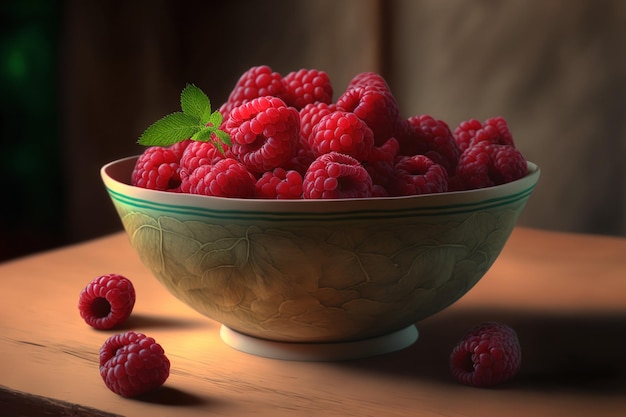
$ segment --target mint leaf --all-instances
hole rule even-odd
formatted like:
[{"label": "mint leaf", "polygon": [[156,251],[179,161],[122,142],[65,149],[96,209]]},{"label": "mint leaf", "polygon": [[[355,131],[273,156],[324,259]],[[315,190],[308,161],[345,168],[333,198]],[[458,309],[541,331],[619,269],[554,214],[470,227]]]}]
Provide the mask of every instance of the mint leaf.
[{"label": "mint leaf", "polygon": [[146,129],[139,139],[138,143],[147,146],[168,146],[191,137],[203,127],[199,122],[198,118],[182,113],[178,112],[167,115],[155,122]]},{"label": "mint leaf", "polygon": [[180,100],[183,113],[194,117],[203,124],[207,123],[211,114],[211,107],[209,98],[202,90],[192,84],[188,84],[184,90],[182,91]]},{"label": "mint leaf", "polygon": [[223,118],[222,114],[218,111],[214,111],[216,112],[211,113],[208,119],[207,123],[215,127],[215,128],[219,128],[222,123],[223,119]]},{"label": "mint leaf", "polygon": [[200,130],[194,134],[191,138],[193,140],[197,141],[206,142],[210,140],[213,132],[211,129],[205,127]]},{"label": "mint leaf", "polygon": [[232,143],[229,134],[223,131],[218,129],[219,130],[215,130],[214,132],[218,139],[220,139],[221,143],[225,144],[229,147]]}]

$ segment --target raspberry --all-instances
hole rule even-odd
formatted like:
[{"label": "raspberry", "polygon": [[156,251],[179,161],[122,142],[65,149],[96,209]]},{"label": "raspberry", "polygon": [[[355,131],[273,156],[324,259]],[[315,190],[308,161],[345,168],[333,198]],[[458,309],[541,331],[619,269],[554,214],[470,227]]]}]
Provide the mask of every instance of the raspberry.
[{"label": "raspberry", "polygon": [[444,121],[435,119],[431,116],[427,115],[417,115],[406,120],[411,129],[411,136],[400,143],[400,153],[404,155],[424,155],[444,167],[449,175],[454,175],[460,154],[459,149],[452,132],[448,126]]},{"label": "raspberry", "polygon": [[192,172],[181,182],[181,191],[187,193],[221,197],[244,198],[253,198],[255,194],[255,189],[256,179],[242,163],[232,158],[223,158],[213,165],[201,165]]},{"label": "raspberry", "polygon": [[380,74],[373,72],[362,72],[353,77],[349,83],[347,89],[350,89],[354,87],[370,87],[377,88],[383,90],[390,90],[390,89],[386,81]]},{"label": "raspberry", "polygon": [[448,185],[448,178],[446,170],[440,165],[434,162],[429,158],[423,155],[414,155],[410,157],[405,156],[400,158],[394,168],[394,181],[390,182],[388,188],[389,194],[393,196],[426,194],[443,192],[447,191]]},{"label": "raspberry", "polygon": [[100,330],[104,330],[112,328],[124,322],[130,315],[133,309],[136,297],[134,287],[131,281],[122,275],[114,274],[108,274],[96,278],[89,283],[80,293],[78,307],[81,316],[88,325]]},{"label": "raspberry", "polygon": [[300,118],[300,136],[307,142],[309,142],[311,133],[314,127],[322,117],[335,111],[337,107],[333,104],[321,103],[311,103],[302,108],[299,112]]},{"label": "raspberry", "polygon": [[338,98],[336,106],[339,111],[352,112],[364,121],[373,132],[376,146],[379,146],[388,139],[393,136],[401,120],[397,103],[390,91],[379,88],[377,86],[353,87],[346,90],[343,95]]},{"label": "raspberry", "polygon": [[259,97],[233,109],[226,123],[225,128],[230,135],[232,144],[230,150],[234,157],[246,165],[251,172],[262,173],[283,165],[293,157],[299,140],[300,126],[299,114],[295,108],[287,106],[281,99],[274,97]]},{"label": "raspberry", "polygon": [[[363,164],[370,175],[374,185],[382,187],[385,190],[382,194],[387,194],[386,188],[393,180],[395,163],[396,159],[399,155],[399,143],[395,138],[391,138],[379,147],[373,147],[367,159]],[[375,193],[381,197],[381,188],[377,187]]]},{"label": "raspberry", "polygon": [[374,138],[372,130],[358,117],[354,113],[339,111],[335,111],[322,117],[314,127],[309,138],[309,144],[311,148],[317,156],[331,152],[336,152],[346,154],[360,161],[366,160],[374,144]]},{"label": "raspberry", "polygon": [[329,76],[325,72],[312,69],[301,69],[298,71],[289,73],[283,78],[284,90],[282,97],[287,104],[294,107],[299,110],[309,104],[319,102],[330,104],[332,100],[333,90]]},{"label": "raspberry", "polygon": [[303,198],[308,199],[324,199],[355,198],[370,197],[372,194],[372,182],[371,178],[363,166],[357,160],[350,156],[335,152],[320,155],[310,166],[305,175],[303,182]]},{"label": "raspberry", "polygon": [[481,142],[469,148],[462,153],[459,160],[456,173],[457,180],[464,189],[472,189],[483,188],[506,183],[522,178],[527,174],[527,164],[525,158],[517,149],[510,145],[492,144],[488,142]]},{"label": "raspberry", "polygon": [[274,199],[299,199],[302,195],[302,175],[294,170],[286,170],[282,168],[276,168],[271,172],[267,172],[263,174],[256,184],[256,194],[257,198]]},{"label": "raspberry", "polygon": [[[212,165],[225,157],[225,155],[220,152],[218,148],[214,146],[211,142],[193,141],[184,151],[180,160],[180,175],[181,179],[190,176],[188,175],[201,165]],[[226,154],[229,154],[226,149]]]},{"label": "raspberry", "polygon": [[521,363],[521,349],[516,332],[510,327],[504,324],[495,322],[486,322],[467,332],[453,350],[450,356],[450,365],[452,374],[460,383],[477,387],[490,387],[504,382],[514,377],[520,369]]},{"label": "raspberry", "polygon": [[242,74],[231,92],[227,101],[218,109],[225,119],[227,119],[231,111],[235,108],[258,97],[269,96],[279,97],[283,95],[284,89],[284,83],[280,74],[272,71],[270,67],[266,65],[252,67]]},{"label": "raspberry", "polygon": [[153,338],[140,333],[129,331],[125,333],[113,335],[106,340],[100,349],[99,356],[99,365],[100,374],[106,386],[115,393],[124,397],[135,397],[153,390],[163,385],[169,376],[170,368],[170,363],[163,349]]},{"label": "raspberry", "polygon": [[497,144],[514,146],[513,138],[506,121],[503,117],[498,116],[488,119],[483,123],[475,119],[471,119],[460,123],[458,127],[454,130],[454,137],[460,150],[463,151],[476,144],[482,142]]},{"label": "raspberry", "polygon": [[143,153],[139,156],[131,175],[131,184],[138,187],[162,191],[177,191],[181,181],[180,174],[179,163],[181,155],[178,149],[183,145],[180,145],[176,148],[172,149],[167,147],[153,146],[146,148]]}]

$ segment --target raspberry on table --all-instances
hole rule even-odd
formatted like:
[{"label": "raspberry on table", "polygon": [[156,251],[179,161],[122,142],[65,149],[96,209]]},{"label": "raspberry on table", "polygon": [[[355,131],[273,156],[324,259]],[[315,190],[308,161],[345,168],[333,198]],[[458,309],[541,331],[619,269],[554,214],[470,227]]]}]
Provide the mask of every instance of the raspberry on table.
[{"label": "raspberry on table", "polygon": [[136,298],[134,286],[130,280],[123,276],[118,274],[107,274],[93,279],[80,293],[78,307],[81,316],[87,324],[97,329],[102,330],[110,329],[124,322],[130,315],[133,309]]},{"label": "raspberry on table", "polygon": [[275,72],[267,65],[253,66],[243,73],[240,77],[225,103],[223,103],[219,110],[225,119],[227,119],[232,109],[252,100],[259,97],[268,96],[279,97],[283,95],[284,91],[284,85],[282,77],[279,73]]},{"label": "raspberry on table", "polygon": [[178,147],[172,149],[167,147],[154,146],[146,148],[137,160],[131,175],[131,185],[144,188],[162,191],[177,191],[181,181],[180,176],[180,162],[181,154],[178,149],[183,145],[174,144]]},{"label": "raspberry on table", "polygon": [[213,165],[206,164],[198,167],[182,180],[181,187],[181,191],[185,193],[205,195],[209,196],[239,198],[253,198],[255,194],[255,189],[256,179],[242,163],[232,158],[225,158],[220,160]]},{"label": "raspberry on table", "polygon": [[300,69],[300,70],[292,72],[283,77],[284,91],[281,97],[288,105],[300,110],[308,104],[319,102],[329,104],[332,102],[333,88],[329,77],[326,72],[314,69]]},{"label": "raspberry on table", "polygon": [[511,379],[518,373],[521,365],[521,347],[516,333],[510,326],[496,322],[486,322],[468,331],[455,347],[450,356],[450,366],[453,376],[462,384],[478,387],[491,387]]},{"label": "raspberry on table", "polygon": [[372,180],[368,173],[358,160],[348,155],[335,152],[320,155],[310,166],[305,175],[303,182],[303,198],[308,199],[330,199],[371,197],[372,193]]},{"label": "raspberry on table", "polygon": [[234,157],[245,165],[251,172],[259,174],[273,169],[282,166],[292,158],[295,154],[300,136],[300,124],[299,113],[295,108],[287,106],[279,97],[259,97],[233,109],[225,125],[225,130],[230,134],[231,142],[230,151]]},{"label": "raspberry on table", "polygon": [[446,192],[448,188],[448,176],[445,168],[423,155],[401,156],[394,167],[394,180],[390,182],[387,188],[390,195],[395,196],[401,196],[427,194]]},{"label": "raspberry on table", "polygon": [[372,131],[363,120],[362,120],[355,114],[350,112],[336,111],[322,117],[313,128],[309,140],[310,147],[317,156],[331,152],[336,152],[345,154],[350,156],[361,162],[367,159],[374,145],[374,136]]},{"label": "raspberry on table", "polygon": [[270,172],[265,173],[256,181],[256,197],[267,199],[299,199],[302,195],[302,175],[298,172],[294,170],[286,170],[279,167]]},{"label": "raspberry on table", "polygon": [[128,332],[111,336],[104,343],[100,349],[99,356],[99,366],[100,374],[106,386],[115,393],[124,397],[135,397],[149,392],[163,385],[169,376],[170,370],[170,362],[161,346],[153,338],[140,333],[129,331]]},{"label": "raspberry on table", "polygon": [[527,173],[527,162],[521,152],[511,145],[494,144],[487,142],[480,142],[465,150],[460,157],[456,172],[456,182],[457,180],[463,189],[478,189],[511,182],[524,177]]}]

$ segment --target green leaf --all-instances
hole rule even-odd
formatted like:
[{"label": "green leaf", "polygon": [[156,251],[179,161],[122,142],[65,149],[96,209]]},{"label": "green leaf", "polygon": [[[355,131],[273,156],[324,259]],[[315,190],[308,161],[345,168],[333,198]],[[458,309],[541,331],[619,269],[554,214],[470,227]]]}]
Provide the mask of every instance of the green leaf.
[{"label": "green leaf", "polygon": [[222,123],[223,119],[222,115],[219,111],[215,110],[210,116],[207,123],[217,128],[219,128]]},{"label": "green leaf", "polygon": [[204,127],[194,134],[191,138],[193,140],[198,141],[205,142],[209,141],[214,130]]},{"label": "green leaf", "polygon": [[202,90],[192,84],[188,84],[185,89],[181,93],[181,107],[184,114],[195,117],[200,122],[203,124],[207,123],[211,114],[211,107],[209,98]]},{"label": "green leaf", "polygon": [[229,134],[223,131],[218,129],[219,130],[215,130],[214,132],[218,139],[220,139],[221,142],[229,146],[232,144]]},{"label": "green leaf", "polygon": [[138,143],[147,146],[168,146],[191,137],[203,127],[196,117],[178,112],[167,115],[155,122],[146,129],[140,137]]}]

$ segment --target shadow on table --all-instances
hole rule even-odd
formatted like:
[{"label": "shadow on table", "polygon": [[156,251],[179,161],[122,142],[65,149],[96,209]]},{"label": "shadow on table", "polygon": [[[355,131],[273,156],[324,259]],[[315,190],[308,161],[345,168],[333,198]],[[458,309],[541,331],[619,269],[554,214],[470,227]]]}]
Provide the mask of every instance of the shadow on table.
[{"label": "shadow on table", "polygon": [[356,367],[368,372],[385,372],[407,377],[426,378],[442,383],[455,383],[448,368],[448,357],[453,348],[466,331],[482,322],[494,320],[506,323],[517,331],[522,349],[522,368],[515,379],[500,386],[500,390],[510,388],[549,391],[573,391],[577,390],[601,394],[626,396],[626,313],[609,314],[584,312],[567,314],[533,313],[526,311],[484,309],[450,309],[416,324],[420,333],[417,343],[404,350],[379,357],[340,363],[346,366]]}]

